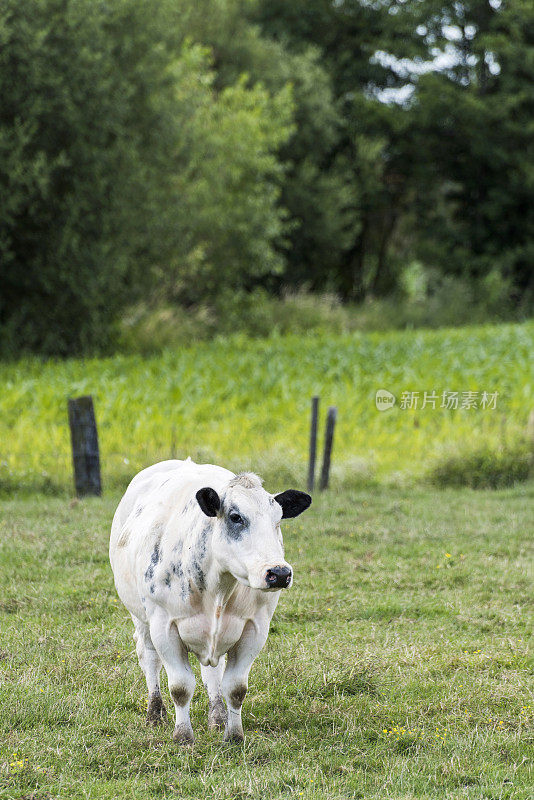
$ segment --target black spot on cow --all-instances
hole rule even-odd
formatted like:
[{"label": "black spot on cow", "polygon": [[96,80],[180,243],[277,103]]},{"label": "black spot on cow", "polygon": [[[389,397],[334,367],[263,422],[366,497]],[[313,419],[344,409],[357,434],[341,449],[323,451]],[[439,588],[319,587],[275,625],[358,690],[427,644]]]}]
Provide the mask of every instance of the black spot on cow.
[{"label": "black spot on cow", "polygon": [[156,543],[154,547],[154,549],[151,556],[151,564],[155,566],[161,559],[161,555],[159,547],[160,546]]},{"label": "black spot on cow", "polygon": [[206,555],[208,537],[212,527],[208,524],[202,528],[193,548],[191,563],[191,570],[193,582],[200,592],[204,591],[206,587],[203,565]]},{"label": "black spot on cow", "polygon": [[150,593],[153,594],[155,593],[155,584],[153,583],[151,583],[149,589],[150,589]]},{"label": "black spot on cow", "polygon": [[193,579],[196,586],[201,593],[205,590],[205,577],[204,572],[200,564],[195,560],[193,563]]},{"label": "black spot on cow", "polygon": [[242,705],[247,691],[247,687],[243,684],[235,687],[230,693],[229,697],[230,703],[233,708],[240,708]]},{"label": "black spot on cow", "polygon": [[237,541],[241,540],[249,527],[249,521],[240,514],[237,509],[231,507],[225,519],[225,531],[228,538]]},{"label": "black spot on cow", "polygon": [[189,698],[189,694],[186,688],[182,686],[178,685],[172,685],[170,688],[171,695],[175,704],[182,707],[185,706]]},{"label": "black spot on cow", "polygon": [[172,562],[170,566],[172,573],[180,579],[183,577],[183,568],[181,562]]},{"label": "black spot on cow", "polygon": [[170,564],[170,569],[173,575],[177,578],[179,586],[180,595],[182,600],[186,599],[189,593],[188,585],[185,577],[183,567],[181,562],[177,561]]},{"label": "black spot on cow", "polygon": [[150,563],[145,573],[145,581],[151,581],[154,576],[154,570],[157,565],[161,559],[161,552],[157,543],[156,543],[153,551],[151,556]]},{"label": "black spot on cow", "polygon": [[143,510],[143,506],[138,506],[135,512],[135,517],[139,517]]},{"label": "black spot on cow", "polygon": [[168,571],[165,576],[164,581],[165,584],[167,588],[170,588],[171,584],[171,581],[170,572]]}]

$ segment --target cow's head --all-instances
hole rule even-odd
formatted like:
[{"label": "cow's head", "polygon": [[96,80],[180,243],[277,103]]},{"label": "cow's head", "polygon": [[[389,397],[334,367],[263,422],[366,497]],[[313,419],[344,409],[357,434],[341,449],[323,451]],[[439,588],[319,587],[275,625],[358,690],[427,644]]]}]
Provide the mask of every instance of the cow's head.
[{"label": "cow's head", "polygon": [[310,505],[311,497],[303,492],[291,490],[273,496],[263,489],[259,478],[251,473],[244,473],[233,478],[220,496],[214,489],[208,487],[198,490],[196,497],[204,514],[214,518],[214,533],[211,541],[214,555],[219,562],[223,571],[229,572],[240,582],[252,588],[269,591],[287,588],[291,585],[293,573],[291,566],[285,561],[280,523],[282,519],[296,517]]}]

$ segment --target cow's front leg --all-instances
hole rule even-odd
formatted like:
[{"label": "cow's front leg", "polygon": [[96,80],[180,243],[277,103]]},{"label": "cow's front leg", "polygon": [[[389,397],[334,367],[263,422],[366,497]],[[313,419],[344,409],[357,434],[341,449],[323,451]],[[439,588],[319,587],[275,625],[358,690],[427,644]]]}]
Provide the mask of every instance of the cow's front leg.
[{"label": "cow's front leg", "polygon": [[248,685],[248,677],[252,664],[266,642],[270,621],[262,616],[260,619],[250,620],[246,623],[241,638],[228,653],[227,663],[222,682],[222,692],[227,705],[227,720],[224,737],[224,741],[242,742],[244,738],[241,716],[241,711]]},{"label": "cow's front leg", "polygon": [[201,673],[203,682],[208,694],[209,709],[208,712],[208,728],[212,729],[226,726],[227,714],[221,692],[221,684],[225,667],[224,657],[221,657],[217,666],[215,667],[201,665]]},{"label": "cow's front leg", "polygon": [[150,620],[150,632],[152,640],[167,672],[169,688],[175,709],[175,726],[173,736],[174,741],[181,744],[193,744],[194,738],[189,712],[191,700],[195,685],[195,679],[189,663],[187,651],[180,638],[175,624],[163,613],[158,613]]}]

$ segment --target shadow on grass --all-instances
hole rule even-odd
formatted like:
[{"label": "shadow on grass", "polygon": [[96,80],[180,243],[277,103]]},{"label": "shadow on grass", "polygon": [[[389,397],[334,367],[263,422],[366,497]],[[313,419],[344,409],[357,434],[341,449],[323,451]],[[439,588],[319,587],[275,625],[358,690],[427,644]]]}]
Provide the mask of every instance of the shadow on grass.
[{"label": "shadow on grass", "polygon": [[360,671],[352,671],[335,676],[329,677],[326,682],[319,690],[318,695],[323,698],[338,696],[358,696],[364,694],[374,696],[378,696],[380,693],[375,678],[366,670]]}]

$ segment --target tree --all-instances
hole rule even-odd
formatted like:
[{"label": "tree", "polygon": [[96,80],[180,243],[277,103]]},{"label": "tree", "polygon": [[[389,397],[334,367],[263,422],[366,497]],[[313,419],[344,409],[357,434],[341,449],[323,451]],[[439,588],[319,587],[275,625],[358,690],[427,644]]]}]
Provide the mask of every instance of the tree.
[{"label": "tree", "polygon": [[311,45],[319,49],[321,66],[327,71],[340,121],[329,163],[341,158],[351,201],[343,252],[329,278],[345,297],[362,298],[366,293],[383,294],[394,291],[401,263],[418,256],[427,266],[477,279],[497,270],[515,286],[516,297],[532,295],[533,217],[533,144],[532,127],[533,95],[533,8],[526,0],[385,0],[379,3],[363,3],[358,0],[295,0],[290,4],[277,0],[259,1],[255,15],[264,32],[296,53]]},{"label": "tree", "polygon": [[[326,73],[337,116],[336,137],[329,144],[329,154],[321,160],[344,178],[326,186],[326,196],[320,200],[325,208],[333,205],[334,198],[342,198],[337,231],[334,227],[328,244],[338,257],[322,280],[348,299],[362,298],[367,292],[388,293],[395,287],[394,263],[390,257],[391,244],[410,184],[404,145],[407,121],[402,109],[382,103],[381,92],[399,87],[403,81],[390,66],[375,57],[376,53],[393,48],[403,56],[420,57],[424,50],[406,13],[392,14],[402,8],[393,3],[369,4],[351,0],[335,4],[327,0],[297,0],[290,4],[279,2],[259,2],[256,15],[265,33],[286,44],[290,51],[300,53],[312,45],[320,55],[318,61]],[[313,231],[316,220],[312,219],[309,227]]]},{"label": "tree", "polygon": [[[478,279],[496,269],[512,284],[516,300],[531,301],[534,296],[534,140],[532,126],[534,111],[534,10],[531,4],[522,0],[507,0],[501,4],[484,0],[428,6],[427,34],[450,53],[450,67],[439,74],[429,74],[420,80],[414,112],[414,125],[419,143],[423,142],[428,161],[435,166],[424,186],[427,202],[419,196],[418,201],[424,233],[419,248],[424,257],[457,274],[468,274]],[[436,200],[428,204],[429,194]]]},{"label": "tree", "polygon": [[[344,126],[332,87],[331,76],[322,63],[323,54],[320,48],[306,41],[294,46],[289,25],[280,40],[259,26],[261,13],[256,0],[200,0],[194,4],[187,0],[180,0],[180,13],[191,40],[207,46],[212,54],[215,89],[222,89],[232,85],[244,75],[249,87],[259,82],[273,95],[291,87],[294,109],[294,123],[291,134],[278,148],[278,159],[283,167],[279,205],[287,214],[286,235],[278,240],[278,250],[285,266],[274,280],[266,276],[261,282],[274,290],[282,284],[307,284],[310,288],[337,287],[337,275],[344,252],[351,242],[351,228],[359,223],[354,220],[355,202],[352,183],[347,177],[349,171],[342,153],[335,152]],[[255,281],[244,281],[249,287]]]},{"label": "tree", "polygon": [[157,273],[158,295],[188,304],[213,301],[223,291],[255,285],[260,279],[282,273],[285,263],[275,245],[281,243],[285,234],[285,214],[279,203],[282,168],[275,154],[291,133],[292,113],[291,93],[288,87],[275,94],[258,85],[247,87],[245,76],[236,83],[217,92],[213,90],[214,73],[209,69],[208,52],[197,46],[191,49],[190,56],[201,60],[197,67],[180,76],[180,130],[170,161],[173,173],[173,196],[163,223],[175,232],[171,249]]},{"label": "tree", "polygon": [[158,108],[171,89],[165,74],[166,56],[152,47],[153,22],[134,3],[122,2],[105,5],[73,0],[29,0],[23,6],[13,0],[4,0],[0,18],[0,75],[2,102],[0,113],[0,182],[2,201],[0,244],[2,279],[0,315],[3,351],[22,348],[65,354],[108,343],[115,313],[129,298],[141,279],[152,242],[143,235],[143,220],[158,211],[151,204],[151,183],[169,135]]},{"label": "tree", "polygon": [[24,349],[63,354],[105,348],[112,340],[116,317],[129,302],[163,293],[167,287],[185,302],[212,296],[219,288],[280,271],[284,263],[274,245],[284,232],[284,214],[278,203],[281,169],[274,154],[290,134],[292,107],[289,88],[276,93],[240,82],[217,92],[207,49],[187,42],[179,12],[172,0],[115,0],[106,4],[85,0],[30,0],[22,6],[14,0],[4,0],[0,15],[0,92],[0,184],[2,195],[0,243],[2,294],[0,301],[0,325],[3,353]]}]

